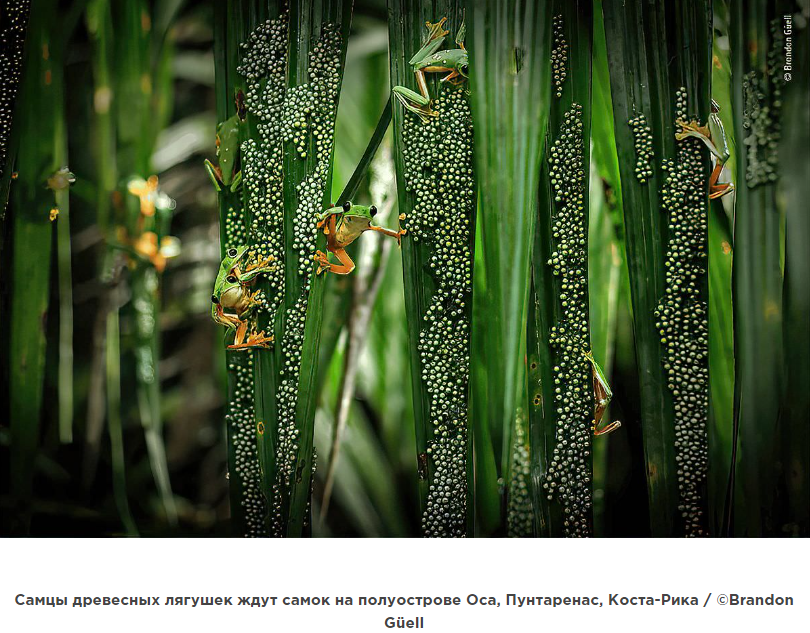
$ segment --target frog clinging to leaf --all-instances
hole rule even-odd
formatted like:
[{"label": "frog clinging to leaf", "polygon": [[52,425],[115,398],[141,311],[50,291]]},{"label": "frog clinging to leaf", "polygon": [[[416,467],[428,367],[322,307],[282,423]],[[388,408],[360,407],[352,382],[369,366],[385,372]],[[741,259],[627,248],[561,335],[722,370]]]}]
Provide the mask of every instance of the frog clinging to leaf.
[{"label": "frog clinging to leaf", "polygon": [[232,349],[266,348],[273,340],[273,336],[266,336],[264,332],[257,332],[251,317],[255,308],[258,304],[257,297],[258,291],[251,292],[251,287],[259,275],[272,271],[272,258],[249,260],[247,247],[242,246],[237,248],[229,248],[221,263],[211,299],[212,303],[211,314],[213,320],[234,332],[234,342],[227,348]]},{"label": "frog clinging to leaf", "polygon": [[[341,207],[330,207],[318,216],[317,228],[322,229],[327,238],[327,251],[333,253],[340,263],[329,263],[328,254],[318,250],[313,258],[319,263],[317,274],[327,271],[337,274],[345,275],[351,273],[356,266],[344,248],[352,243],[362,233],[369,230],[375,231],[394,238],[400,243],[401,238],[406,232],[406,228],[396,231],[372,225],[372,219],[377,213],[377,208],[373,205],[369,206],[355,205],[346,200]],[[404,219],[406,215],[400,214],[400,220]]]}]

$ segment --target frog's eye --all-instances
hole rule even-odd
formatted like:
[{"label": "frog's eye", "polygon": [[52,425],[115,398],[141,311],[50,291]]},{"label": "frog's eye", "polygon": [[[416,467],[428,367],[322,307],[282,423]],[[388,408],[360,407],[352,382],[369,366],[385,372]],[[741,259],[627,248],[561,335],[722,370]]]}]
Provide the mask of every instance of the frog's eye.
[{"label": "frog's eye", "polygon": [[376,215],[378,210],[377,210],[376,206],[372,205],[370,208],[370,214],[373,218]]},{"label": "frog's eye", "polygon": [[347,201],[343,203],[342,207],[345,212],[347,212],[351,210],[352,204],[350,201]]},{"label": "frog's eye", "polygon": [[233,248],[229,249],[228,248],[227,255],[230,257],[235,257],[237,254],[237,249]]},{"label": "frog's eye", "polygon": [[229,283],[235,283],[238,281],[237,280],[236,276],[232,275],[230,275],[226,277],[226,281]]},{"label": "frog's eye", "polygon": [[460,70],[463,75],[466,76],[468,75],[468,66],[469,65],[465,64],[461,66]]},{"label": "frog's eye", "polygon": [[216,295],[212,295],[211,300],[212,303],[215,304],[219,304],[219,300]]}]

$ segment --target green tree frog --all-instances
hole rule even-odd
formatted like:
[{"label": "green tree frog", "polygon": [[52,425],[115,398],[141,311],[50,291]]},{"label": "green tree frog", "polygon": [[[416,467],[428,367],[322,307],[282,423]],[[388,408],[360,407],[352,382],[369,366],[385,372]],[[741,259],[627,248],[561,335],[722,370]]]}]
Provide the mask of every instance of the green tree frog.
[{"label": "green tree frog", "polygon": [[593,383],[594,401],[595,406],[594,413],[594,419],[592,423],[592,431],[595,436],[605,435],[621,427],[621,423],[618,419],[601,426],[604,413],[608,406],[611,400],[613,395],[607,380],[600,366],[595,360],[591,351],[583,353],[591,366]]},{"label": "green tree frog", "polygon": [[238,113],[218,124],[216,139],[216,153],[219,165],[215,165],[209,160],[205,159],[205,167],[218,193],[225,188],[231,192],[237,192],[241,186],[242,176],[238,166],[243,122]]},{"label": "green tree frog", "polygon": [[468,79],[468,54],[463,44],[466,28],[463,20],[455,39],[458,48],[439,51],[445,36],[450,32],[443,29],[446,17],[435,24],[428,22],[428,37],[422,48],[408,61],[415,73],[419,94],[403,86],[395,86],[393,90],[394,96],[402,103],[405,108],[417,114],[424,120],[439,115],[430,106],[431,101],[424,73],[447,73],[440,81],[458,85]]},{"label": "green tree frog", "polygon": [[[327,238],[327,251],[333,253],[341,264],[333,264],[328,262],[328,254],[318,250],[313,258],[320,264],[316,274],[326,271],[344,275],[351,273],[355,269],[355,264],[344,249],[365,231],[372,230],[394,238],[400,243],[402,235],[406,233],[405,229],[396,231],[372,225],[371,221],[378,211],[375,206],[354,205],[349,200],[340,207],[330,207],[318,216],[317,228],[322,229]],[[400,220],[404,219],[406,215],[400,214]]]},{"label": "green tree frog", "polygon": [[[682,130],[676,133],[676,139],[681,140],[689,136],[700,139],[708,148],[715,159],[715,166],[709,178],[709,199],[719,198],[735,190],[733,183],[718,184],[717,182],[724,166],[730,156],[730,152],[723,124],[719,116],[720,107],[716,101],[711,99],[711,111],[707,125],[702,127],[693,122],[676,121]],[[716,147],[719,141],[721,148]]]},{"label": "green tree frog", "polygon": [[249,323],[253,311],[257,304],[256,297],[258,291],[251,292],[250,287],[259,275],[272,270],[272,258],[250,262],[246,256],[248,249],[244,246],[228,249],[219,269],[211,299],[212,303],[211,314],[214,321],[235,332],[234,341],[228,348],[233,349],[266,348],[273,340],[273,336],[266,336],[264,332],[257,332],[253,323]]}]

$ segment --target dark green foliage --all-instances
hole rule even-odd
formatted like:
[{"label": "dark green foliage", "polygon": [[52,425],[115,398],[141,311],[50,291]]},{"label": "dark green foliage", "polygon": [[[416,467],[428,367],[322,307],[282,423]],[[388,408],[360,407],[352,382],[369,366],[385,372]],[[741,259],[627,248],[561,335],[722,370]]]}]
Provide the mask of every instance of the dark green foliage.
[{"label": "dark green foliage", "polygon": [[[556,536],[806,535],[810,529],[808,412],[810,282],[807,262],[808,128],[807,28],[795,0],[692,1],[660,0],[388,0],[387,5],[339,0],[228,0],[213,3],[178,0],[43,0],[32,4],[28,46],[22,47],[24,0],[0,0],[0,201],[10,200],[0,228],[0,398],[6,407],[0,428],[0,524],[3,534],[174,536]],[[349,276],[315,272],[327,238],[315,222],[327,205],[350,201],[377,206],[374,226],[406,229],[400,242],[369,232],[347,248],[357,267]],[[226,250],[246,245],[247,266],[267,257],[254,281],[247,274],[223,307],[238,309],[252,338],[264,332],[267,346],[237,352],[213,301],[212,284]],[[715,162],[699,136],[715,100],[732,155],[718,181],[735,185],[735,193],[709,202],[708,179]],[[616,433],[594,437],[595,386],[606,382],[614,393],[600,426],[622,420]],[[431,34],[439,39],[422,87],[410,61]],[[213,187],[202,158],[220,167],[221,186]],[[7,125],[19,70],[23,68],[12,126]],[[408,102],[402,87],[428,95]],[[791,51],[792,77],[779,72]],[[244,292],[257,293],[245,312]]]},{"label": "dark green foliage", "polygon": [[591,351],[588,303],[588,266],[589,152],[591,100],[591,67],[593,31],[592,6],[589,0],[581,3],[553,3],[552,94],[547,139],[537,197],[537,219],[532,261],[532,292],[529,309],[529,399],[527,404],[531,429],[533,470],[543,489],[535,491],[538,534],[584,536],[592,531],[592,488],[591,425],[594,407],[591,367],[584,354]]},{"label": "dark green foliage", "polygon": [[[468,400],[475,186],[471,152],[473,131],[465,80],[457,87],[431,78],[426,82],[432,98],[431,107],[438,115],[424,120],[398,103],[394,110],[395,160],[400,211],[406,216],[401,225],[407,230],[402,250],[409,335],[417,451],[416,471],[419,483],[423,534],[430,536],[463,536],[471,530],[467,463],[468,445]],[[445,17],[447,34],[441,49],[452,49],[462,23],[462,5],[457,2],[440,2],[431,7],[395,0],[389,3],[389,39],[391,50],[391,86],[416,88],[413,69],[408,62],[426,41],[424,23],[437,23]]]},{"label": "dark green foliage", "polygon": [[[486,379],[472,378],[478,390],[474,406],[476,449],[476,469],[484,476],[492,476],[491,461],[501,462],[501,477],[509,481],[509,457],[512,447],[511,428],[519,398],[523,359],[522,346],[530,278],[529,264],[536,220],[536,195],[550,100],[551,3],[515,2],[499,3],[473,2],[468,27],[471,67],[475,69],[471,79],[472,101],[476,142],[475,151],[480,190],[479,211],[481,255],[483,292],[475,293],[476,314],[484,318],[474,324],[472,365],[475,372],[486,372]],[[484,497],[485,507],[492,507],[492,501]]]},{"label": "dark green foliage", "polygon": [[[674,159],[676,124],[675,93],[683,86],[689,96],[688,113],[703,123],[707,120],[709,105],[711,15],[708,2],[683,3],[669,2],[655,4],[606,0],[603,5],[613,103],[615,136],[620,168],[627,256],[632,299],[637,361],[640,373],[641,419],[644,441],[651,526],[654,536],[679,535],[683,529],[678,518],[679,499],[675,447],[675,416],[663,360],[663,350],[656,324],[655,311],[666,290],[665,257],[669,236],[668,218],[662,211],[661,195],[665,174],[660,168],[662,159]],[[656,160],[652,175],[643,182],[636,175],[637,156],[635,147],[634,128],[629,124],[642,114],[652,133],[652,152]],[[704,169],[708,170],[708,152],[704,152]],[[700,293],[706,293],[705,282],[701,282]]]},{"label": "dark green foliage", "polygon": [[[806,336],[797,332],[795,307],[802,304],[802,291],[798,291],[793,276],[807,265],[796,241],[806,234],[789,201],[784,208],[789,216],[787,229],[778,201],[780,187],[786,184],[790,202],[797,203],[806,165],[800,161],[795,164],[793,177],[780,177],[781,166],[789,164],[779,156],[780,149],[795,157],[803,126],[797,122],[790,141],[780,144],[785,92],[790,86],[793,118],[802,80],[792,86],[786,85],[782,66],[784,62],[784,15],[798,7],[790,2],[772,3],[754,1],[734,3],[730,15],[732,51],[732,92],[738,180],[734,232],[733,295],[736,373],[735,396],[735,468],[732,481],[733,503],[728,525],[735,536],[753,536],[794,534],[807,524],[807,512],[795,505],[795,492],[807,490],[805,470],[807,464],[806,431],[796,426],[802,397],[795,388],[807,362],[802,357]],[[790,353],[789,387],[783,410],[788,412],[784,419],[780,418],[780,399],[785,389],[785,360]],[[780,498],[786,484],[792,501],[782,505]],[[792,437],[787,444],[780,443],[780,437]],[[783,247],[786,254],[783,285]],[[789,323],[783,310],[791,310]],[[784,234],[792,247],[784,245]]]},{"label": "dark green foliage", "polygon": [[12,222],[13,241],[11,266],[4,280],[10,287],[9,339],[14,345],[5,351],[9,368],[9,395],[7,417],[11,422],[11,438],[15,449],[11,455],[11,488],[15,505],[15,523],[12,530],[23,533],[29,528],[35,457],[38,451],[44,382],[47,315],[50,280],[53,226],[49,214],[55,203],[54,191],[47,188],[47,180],[64,162],[64,142],[57,136],[64,113],[60,38],[55,25],[49,18],[54,2],[39,2],[34,8],[29,25],[23,77],[18,102],[20,115],[14,120],[26,142],[21,144],[16,159],[15,168],[19,175],[12,188],[8,213]]}]

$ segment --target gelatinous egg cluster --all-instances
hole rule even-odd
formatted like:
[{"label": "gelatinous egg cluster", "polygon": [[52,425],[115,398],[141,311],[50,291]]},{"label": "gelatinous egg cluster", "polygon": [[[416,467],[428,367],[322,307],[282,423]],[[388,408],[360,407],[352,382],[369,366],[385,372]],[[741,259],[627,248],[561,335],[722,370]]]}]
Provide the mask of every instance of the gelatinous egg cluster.
[{"label": "gelatinous egg cluster", "polygon": [[406,190],[413,194],[414,204],[405,224],[410,239],[432,246],[428,267],[436,283],[436,289],[428,304],[419,336],[420,365],[423,383],[431,399],[429,422],[433,431],[428,440],[427,456],[433,476],[430,482],[427,503],[422,520],[423,533],[427,536],[464,536],[466,532],[467,496],[466,464],[467,446],[467,401],[469,374],[469,312],[466,308],[470,299],[472,274],[471,225],[476,205],[473,170],[473,144],[472,122],[468,99],[463,90],[445,87],[433,105],[439,116],[423,123],[416,117],[405,117],[403,135]]},{"label": "gelatinous egg cluster", "polygon": [[282,13],[280,17],[260,24],[242,44],[242,63],[237,70],[247,81],[245,98],[247,107],[257,125],[258,139],[248,139],[242,145],[242,170],[248,221],[248,241],[251,245],[252,255],[261,259],[272,258],[276,264],[275,268],[264,275],[266,291],[257,298],[262,327],[271,327],[283,296],[285,263],[283,239],[284,219],[283,179],[283,139],[279,121],[282,117],[286,88],[288,13]]},{"label": "gelatinous egg cluster", "polygon": [[556,209],[552,224],[552,235],[556,249],[548,262],[555,276],[560,278],[561,319],[550,331],[550,343],[555,352],[554,380],[556,420],[556,443],[543,484],[550,500],[556,495],[562,507],[564,527],[566,536],[587,536],[591,533],[590,512],[592,504],[590,467],[591,433],[594,400],[590,366],[584,354],[590,349],[588,331],[587,244],[587,210],[585,206],[586,182],[582,113],[581,105],[574,103],[566,113],[550,152],[549,171]]},{"label": "gelatinous egg cluster", "polygon": [[4,14],[0,23],[0,177],[5,168],[15,100],[21,77],[26,26],[28,21],[30,5],[30,0],[11,0],[5,4]]},{"label": "gelatinous egg cluster", "polygon": [[767,68],[764,74],[756,70],[752,70],[743,76],[744,114],[743,127],[746,131],[743,142],[746,147],[747,159],[746,179],[749,187],[775,182],[778,178],[779,166],[778,148],[781,137],[781,102],[784,83],[781,67],[784,53],[784,36],[780,17],[770,24],[771,41],[767,58]]},{"label": "gelatinous egg cluster", "polygon": [[247,536],[256,537],[268,535],[265,521],[266,505],[261,489],[261,476],[257,453],[256,430],[253,402],[254,389],[253,376],[253,365],[254,353],[250,351],[229,354],[228,369],[232,376],[232,387],[226,413],[226,419],[229,429],[230,441],[234,451],[233,460],[234,471],[228,475],[237,479],[241,494],[241,502]]},{"label": "gelatinous egg cluster", "polygon": [[562,97],[562,88],[567,75],[568,45],[565,39],[563,19],[562,15],[558,15],[553,18],[553,42],[551,54],[552,70],[554,88],[556,98]]},{"label": "gelatinous egg cluster", "polygon": [[[229,353],[227,367],[230,378],[230,389],[225,418],[233,452],[232,467],[229,477],[237,481],[236,486],[241,495],[240,503],[245,525],[245,536],[258,537],[267,535],[267,527],[265,522],[266,504],[261,489],[261,481],[257,450],[254,402],[253,362],[254,354],[252,350]],[[247,233],[240,206],[228,206],[225,219],[226,248],[237,248],[247,242]]]},{"label": "gelatinous egg cluster", "polygon": [[528,537],[532,535],[532,519],[533,515],[530,491],[530,455],[523,416],[519,413],[516,417],[514,431],[514,440],[511,464],[511,474],[509,486],[507,520],[508,536],[513,537]]},{"label": "gelatinous egg cluster", "polygon": [[653,139],[651,130],[643,113],[639,113],[628,122],[631,128],[633,134],[636,159],[635,175],[642,184],[653,176],[653,162],[654,158],[653,149]]},{"label": "gelatinous egg cluster", "polygon": [[270,517],[272,535],[282,535],[284,530],[283,501],[296,468],[299,435],[295,416],[308,296],[317,231],[317,216],[321,209],[329,172],[340,80],[341,35],[334,25],[323,25],[319,39],[308,54],[308,83],[286,89],[286,55],[288,32],[288,14],[284,12],[280,18],[266,22],[253,32],[246,43],[241,72],[249,82],[246,96],[248,108],[258,119],[259,142],[247,141],[243,147],[246,165],[243,172],[248,194],[248,207],[252,220],[250,230],[251,241],[262,257],[272,256],[280,263],[284,250],[284,228],[283,165],[285,144],[291,144],[298,160],[306,161],[307,173],[296,188],[296,207],[286,211],[292,214],[292,247],[298,254],[297,261],[285,261],[285,267],[277,266],[277,272],[269,274],[271,296],[260,304],[267,322],[273,323],[284,292],[284,275],[298,275],[300,293],[286,310],[284,334],[281,338],[281,364],[276,398],[277,416],[276,473]]},{"label": "gelatinous egg cluster", "polygon": [[[708,306],[701,296],[707,272],[707,221],[708,195],[705,145],[698,139],[688,137],[676,142],[676,159],[663,164],[666,176],[662,191],[662,205],[669,218],[669,240],[665,259],[666,279],[665,293],[655,313],[656,321],[664,351],[664,366],[675,412],[675,449],[680,500],[679,509],[684,520],[686,536],[704,535],[701,490],[706,479],[708,451],[706,429],[708,409]],[[688,121],[686,89],[682,88],[676,94],[677,119]]]}]

